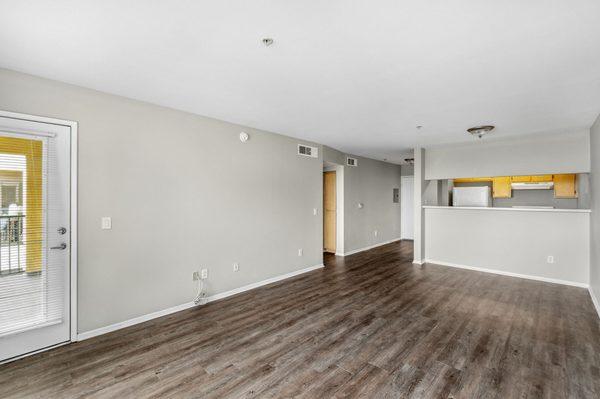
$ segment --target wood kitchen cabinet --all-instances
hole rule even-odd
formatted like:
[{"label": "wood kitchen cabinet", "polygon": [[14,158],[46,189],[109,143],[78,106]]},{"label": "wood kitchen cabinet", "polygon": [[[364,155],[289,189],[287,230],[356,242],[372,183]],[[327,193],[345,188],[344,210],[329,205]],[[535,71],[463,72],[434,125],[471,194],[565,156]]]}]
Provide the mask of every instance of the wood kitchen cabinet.
[{"label": "wood kitchen cabinet", "polygon": [[507,176],[503,177],[494,177],[492,181],[493,183],[493,198],[511,198],[512,196],[511,177]]},{"label": "wood kitchen cabinet", "polygon": [[531,182],[532,180],[532,176],[511,176],[510,179],[510,181],[516,183]]},{"label": "wood kitchen cabinet", "polygon": [[535,176],[531,176],[531,182],[552,182],[553,180],[553,175],[533,175]]},{"label": "wood kitchen cabinet", "polygon": [[554,198],[577,198],[577,178],[576,174],[559,174],[553,175],[554,187]]}]

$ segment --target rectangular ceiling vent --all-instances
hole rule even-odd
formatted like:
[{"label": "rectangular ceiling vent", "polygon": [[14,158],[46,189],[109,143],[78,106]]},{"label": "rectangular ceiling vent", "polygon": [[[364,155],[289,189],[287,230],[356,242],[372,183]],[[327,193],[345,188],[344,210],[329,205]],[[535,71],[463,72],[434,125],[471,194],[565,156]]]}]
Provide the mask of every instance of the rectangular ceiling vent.
[{"label": "rectangular ceiling vent", "polygon": [[298,155],[305,156],[313,158],[318,158],[318,148],[304,145],[300,144],[298,144]]},{"label": "rectangular ceiling vent", "polygon": [[358,162],[357,163],[357,159],[353,158],[347,157],[347,165],[350,166],[357,166]]}]

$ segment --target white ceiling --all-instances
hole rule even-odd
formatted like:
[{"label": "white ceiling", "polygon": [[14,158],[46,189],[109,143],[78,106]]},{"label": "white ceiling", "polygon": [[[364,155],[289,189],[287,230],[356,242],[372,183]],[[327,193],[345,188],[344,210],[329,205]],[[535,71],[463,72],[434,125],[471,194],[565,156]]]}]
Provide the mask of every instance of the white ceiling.
[{"label": "white ceiling", "polygon": [[[528,133],[570,131],[589,127],[600,111],[600,0],[438,0],[434,1],[248,0],[210,1],[88,0],[18,1],[0,0],[0,66],[317,142],[354,154],[393,161],[404,159],[403,151],[414,146],[474,140],[466,135],[465,129],[478,124],[496,124],[498,137]],[[267,48],[260,43],[263,37],[274,37],[275,43]]]}]

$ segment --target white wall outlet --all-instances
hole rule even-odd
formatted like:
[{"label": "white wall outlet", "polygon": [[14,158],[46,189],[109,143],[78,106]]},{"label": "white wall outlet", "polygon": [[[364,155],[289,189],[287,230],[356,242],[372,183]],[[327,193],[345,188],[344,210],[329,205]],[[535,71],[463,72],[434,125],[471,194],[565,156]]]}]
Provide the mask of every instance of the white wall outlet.
[{"label": "white wall outlet", "polygon": [[377,237],[378,235],[378,230],[374,230],[374,236]]},{"label": "white wall outlet", "polygon": [[552,264],[554,263],[554,256],[550,255],[547,258],[547,263]]},{"label": "white wall outlet", "polygon": [[111,217],[102,217],[101,222],[101,229],[107,229],[107,230],[112,228],[112,222]]},{"label": "white wall outlet", "polygon": [[316,217],[318,210],[317,212],[317,208],[313,208],[313,215],[315,215]]},{"label": "white wall outlet", "polygon": [[233,263],[233,270],[234,272],[238,272],[239,270],[239,265],[236,261],[236,263]]},{"label": "white wall outlet", "polygon": [[299,249],[298,250],[298,255],[299,257],[303,256],[303,249],[301,248]]},{"label": "white wall outlet", "polygon": [[200,273],[198,271],[194,271],[193,274],[193,281],[197,281],[200,280]]},{"label": "white wall outlet", "polygon": [[208,269],[201,269],[201,279],[207,279],[208,277]]}]

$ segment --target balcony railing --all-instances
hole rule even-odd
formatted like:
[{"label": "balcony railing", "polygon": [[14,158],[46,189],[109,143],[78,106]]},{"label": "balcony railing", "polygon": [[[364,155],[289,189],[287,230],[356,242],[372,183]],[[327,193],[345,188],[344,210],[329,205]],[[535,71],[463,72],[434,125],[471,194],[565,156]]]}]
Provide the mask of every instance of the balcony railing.
[{"label": "balcony railing", "polygon": [[23,228],[25,215],[0,215],[0,275],[19,273],[25,270],[26,265],[25,252],[26,254],[25,244],[23,240]]}]

